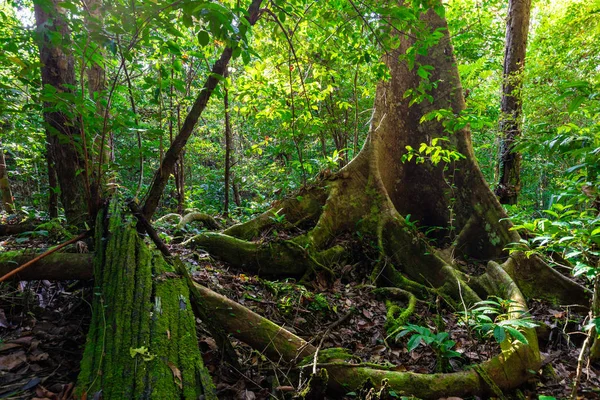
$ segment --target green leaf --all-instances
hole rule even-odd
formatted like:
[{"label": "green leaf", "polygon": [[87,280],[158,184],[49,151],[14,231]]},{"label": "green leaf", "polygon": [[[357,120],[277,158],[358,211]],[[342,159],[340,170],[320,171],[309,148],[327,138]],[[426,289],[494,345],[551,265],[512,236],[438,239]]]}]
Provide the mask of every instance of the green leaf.
[{"label": "green leaf", "polygon": [[524,335],[521,332],[514,328],[506,326],[505,328],[512,337],[521,342],[525,344],[528,344],[528,342]]},{"label": "green leaf", "polygon": [[421,344],[422,336],[420,335],[414,334],[410,339],[407,344],[407,350],[410,352],[414,350]]},{"label": "green leaf", "polygon": [[495,327],[493,333],[494,337],[497,342],[498,343],[502,343],[506,339],[506,335],[505,331],[503,327],[498,325],[498,326]]},{"label": "green leaf", "polygon": [[208,32],[204,30],[202,30],[198,32],[198,41],[201,46],[207,46],[210,40],[210,36]]}]

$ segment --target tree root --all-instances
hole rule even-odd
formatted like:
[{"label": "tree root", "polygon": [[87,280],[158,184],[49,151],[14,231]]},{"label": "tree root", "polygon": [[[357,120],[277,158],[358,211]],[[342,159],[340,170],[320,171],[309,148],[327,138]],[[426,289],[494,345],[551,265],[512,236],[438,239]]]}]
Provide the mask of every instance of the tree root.
[{"label": "tree root", "polygon": [[176,224],[178,224],[181,222],[182,218],[182,216],[176,213],[169,213],[159,218],[154,222],[157,223],[161,223],[167,221],[171,221],[175,220],[177,221]]},{"label": "tree root", "polygon": [[183,216],[180,221],[176,226],[176,229],[179,230],[183,229],[186,225],[192,222],[198,221],[203,223],[206,228],[213,230],[218,230],[222,229],[221,224],[216,221],[211,215],[199,212],[192,212]]},{"label": "tree root", "polygon": [[583,309],[587,309],[593,293],[588,289],[569,279],[550,267],[537,255],[533,255],[528,257],[522,252],[516,252],[511,254],[502,267],[511,277],[517,284],[523,293],[530,298],[537,298],[547,300],[554,304],[576,304],[581,305]]},{"label": "tree root", "polygon": [[[408,372],[397,372],[384,367],[371,364],[356,364],[347,352],[331,352],[327,350],[319,352],[318,366],[327,369],[329,377],[328,390],[342,394],[355,390],[359,390],[369,379],[378,390],[386,378],[390,388],[399,394],[413,395],[422,398],[437,398],[450,395],[458,396],[496,394],[488,382],[493,382],[501,391],[516,387],[529,378],[531,370],[535,371],[540,362],[534,330],[526,330],[524,334],[528,340],[528,345],[518,342],[508,343],[503,346],[501,354],[482,364],[478,368],[449,374],[419,374]],[[211,317],[233,336],[262,352],[274,361],[294,362],[308,356],[309,364],[316,348],[283,328],[262,317],[243,306],[200,285],[194,284],[202,297],[202,305]],[[517,307],[525,307],[524,298],[508,274],[496,264],[491,264],[485,274],[479,278],[482,286],[491,292],[516,302]]]},{"label": "tree root", "polygon": [[[91,266],[93,255],[89,253],[54,253],[39,260],[30,267],[10,277],[9,280],[59,280],[82,279],[91,279],[93,275]],[[39,253],[28,251],[10,251],[0,254],[0,276],[4,276],[16,269],[19,266],[31,261],[39,255]]]},{"label": "tree root", "polygon": [[318,253],[315,258],[309,251],[293,241],[288,240],[259,243],[250,242],[220,233],[207,232],[197,235],[183,243],[184,246],[193,246],[201,248],[225,262],[229,263],[261,276],[276,276],[301,277],[305,280],[319,271],[323,271],[331,278],[334,274],[328,267],[320,262],[326,260],[341,251],[339,248],[329,252]]},{"label": "tree root", "polygon": [[391,293],[392,293],[396,296],[404,296],[408,303],[405,309],[389,300],[386,300],[387,311],[385,328],[388,335],[388,337],[394,337],[399,331],[403,329],[409,318],[414,312],[417,300],[413,294],[409,292],[394,288],[389,288]]},{"label": "tree root", "polygon": [[260,236],[261,232],[276,224],[278,217],[285,216],[285,221],[292,226],[297,226],[316,221],[322,213],[322,208],[327,197],[327,191],[319,185],[316,185],[311,187],[302,189],[296,197],[285,199],[272,205],[271,209],[260,215],[244,223],[234,225],[226,229],[223,233],[244,240],[252,240]]}]

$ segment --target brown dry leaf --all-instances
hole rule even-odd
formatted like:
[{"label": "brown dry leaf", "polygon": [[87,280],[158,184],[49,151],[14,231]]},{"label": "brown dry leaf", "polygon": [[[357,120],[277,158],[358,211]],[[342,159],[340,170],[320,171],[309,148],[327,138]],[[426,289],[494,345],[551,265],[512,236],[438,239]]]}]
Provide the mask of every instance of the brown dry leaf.
[{"label": "brown dry leaf", "polygon": [[50,391],[44,387],[40,385],[39,384],[35,391],[38,398],[56,400],[57,398],[56,394]]},{"label": "brown dry leaf", "polygon": [[17,343],[12,343],[4,343],[0,344],[0,352],[4,352],[14,348],[21,347],[21,345]]},{"label": "brown dry leaf", "polygon": [[9,371],[13,370],[19,367],[25,363],[27,359],[24,351],[21,351],[0,357],[0,370],[4,370]]},{"label": "brown dry leaf", "polygon": [[172,362],[168,362],[168,365],[172,372],[174,376],[175,380],[175,382],[179,388],[180,389],[182,389],[183,385],[182,384],[182,377],[181,372]]},{"label": "brown dry leaf", "polygon": [[376,353],[381,354],[385,352],[387,348],[383,345],[379,345],[372,348],[372,351]]},{"label": "brown dry leaf", "polygon": [[294,387],[290,386],[279,386],[275,388],[276,391],[285,392],[293,392],[295,390]]},{"label": "brown dry leaf", "polygon": [[218,350],[218,347],[215,340],[213,338],[209,337],[204,337],[201,341],[201,342],[206,344],[212,351],[214,351]]},{"label": "brown dry leaf", "polygon": [[371,319],[373,315],[368,309],[363,309],[362,313],[366,318]]},{"label": "brown dry leaf", "polygon": [[10,342],[20,344],[24,346],[26,346],[31,345],[32,341],[35,338],[32,336],[25,336],[13,340]]},{"label": "brown dry leaf", "polygon": [[3,309],[0,309],[0,327],[3,328],[9,328],[11,325],[8,321],[6,317]]},{"label": "brown dry leaf", "polygon": [[49,357],[48,353],[37,353],[39,354],[35,354],[31,355],[28,357],[30,362],[34,362],[43,361],[47,360]]}]

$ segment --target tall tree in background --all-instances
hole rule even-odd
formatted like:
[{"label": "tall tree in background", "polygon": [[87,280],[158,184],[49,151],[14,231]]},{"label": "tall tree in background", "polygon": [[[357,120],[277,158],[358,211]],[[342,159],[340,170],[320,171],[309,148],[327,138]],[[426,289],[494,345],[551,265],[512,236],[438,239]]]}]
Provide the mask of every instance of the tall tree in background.
[{"label": "tall tree in background", "polygon": [[[229,90],[225,85],[224,90],[224,101],[225,123],[225,163],[224,186],[225,195],[224,202],[224,213],[225,217],[229,216],[230,193],[231,179],[231,162],[233,146],[232,143],[232,135],[229,105]],[[226,79],[229,74],[227,67],[224,76]]]},{"label": "tall tree in background", "polygon": [[53,162],[60,190],[60,197],[68,224],[81,226],[88,218],[89,186],[85,155],[85,144],[77,117],[71,108],[73,97],[73,88],[76,84],[73,57],[68,51],[70,39],[70,31],[56,0],[35,1],[34,5],[40,55],[44,105],[44,119],[46,130],[50,163]]},{"label": "tall tree in background", "polygon": [[[9,180],[8,177],[5,158],[4,150],[0,141],[0,192],[2,200],[2,204],[5,210],[9,214],[15,213],[15,207]],[[0,130],[4,129],[0,125]]]},{"label": "tall tree in background", "polygon": [[522,124],[522,97],[521,93],[529,27],[531,0],[510,0],[506,29],[506,38],[503,77],[503,91],[501,103],[501,116],[500,127],[502,136],[499,165],[500,175],[499,182],[495,192],[502,204],[516,204],[521,185],[520,178],[521,154],[514,150],[515,141],[521,136]]},{"label": "tall tree in background", "polygon": [[91,198],[97,203],[91,204],[93,215],[98,208],[98,204],[104,191],[103,172],[102,166],[111,160],[112,140],[107,129],[108,123],[108,106],[105,93],[106,89],[106,74],[104,66],[104,54],[102,46],[103,37],[101,36],[103,21],[101,0],[86,0],[83,4],[85,11],[85,22],[88,32],[88,42],[85,46],[89,53],[84,55],[86,63],[85,67],[88,80],[87,84],[90,98],[96,105],[96,118],[91,118],[93,133],[93,161],[90,172],[91,180],[90,184]]}]

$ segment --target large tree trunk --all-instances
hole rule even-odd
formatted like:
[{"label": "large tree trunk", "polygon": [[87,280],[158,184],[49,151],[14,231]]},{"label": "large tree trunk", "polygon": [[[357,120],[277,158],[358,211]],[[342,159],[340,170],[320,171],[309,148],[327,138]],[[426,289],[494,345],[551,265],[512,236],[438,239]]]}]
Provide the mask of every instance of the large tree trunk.
[{"label": "large tree trunk", "polygon": [[109,120],[106,98],[106,74],[104,66],[96,60],[104,59],[103,42],[106,38],[102,35],[103,29],[103,23],[102,4],[100,0],[87,0],[83,3],[86,12],[85,21],[88,32],[88,40],[92,44],[92,55],[87,59],[86,71],[88,83],[89,98],[96,103],[96,118],[90,118],[91,121],[101,121],[91,125],[93,132],[92,148],[93,153],[90,158],[95,161],[91,163],[90,180],[91,216],[95,215],[101,203],[103,197],[107,197],[107,182],[105,174],[106,166],[111,160],[111,155],[113,151],[113,143],[111,134],[108,130]]},{"label": "large tree trunk", "polygon": [[[76,84],[73,57],[67,50],[70,39],[70,32],[57,0],[35,2],[35,17],[38,30],[38,42],[40,54],[42,83],[45,87],[44,116],[48,145],[48,151],[52,154],[49,162],[53,162],[60,188],[60,197],[68,223],[73,225],[82,226],[88,219],[89,186],[87,180],[87,174],[86,161],[84,155],[85,141],[81,134],[79,121],[75,110],[64,111],[65,95],[72,94],[72,88]],[[56,43],[56,37],[61,38],[60,42]],[[53,88],[53,94],[47,88]]]},{"label": "large tree trunk", "polygon": [[94,274],[98,288],[93,304],[93,316],[81,365],[81,371],[78,379],[77,392],[80,397],[95,398],[100,392],[103,399],[136,399],[143,398],[166,399],[216,399],[215,390],[198,348],[195,319],[190,302],[187,282],[177,276],[173,267],[159,254],[153,254],[139,237],[131,219],[122,217],[119,203],[114,201],[104,215],[100,215],[97,221]]},{"label": "large tree trunk", "polygon": [[531,0],[510,0],[506,29],[506,38],[504,62],[500,128],[502,134],[499,165],[500,177],[496,192],[502,204],[516,204],[521,185],[520,176],[521,154],[514,150],[515,143],[521,135],[522,123],[522,88],[531,5]]},{"label": "large tree trunk", "polygon": [[[251,221],[229,228],[220,234],[210,233],[199,235],[188,241],[187,245],[203,247],[213,255],[258,273],[306,276],[328,267],[328,261],[350,256],[339,244],[339,238],[359,232],[362,241],[380,254],[371,278],[380,285],[402,287],[418,295],[432,291],[454,305],[471,304],[491,294],[516,299],[525,306],[524,295],[566,304],[587,304],[590,292],[551,269],[538,257],[527,257],[521,250],[508,254],[507,246],[521,242],[496,197],[488,187],[476,162],[468,128],[452,129],[465,104],[445,20],[432,9],[420,15],[429,32],[444,32],[439,41],[423,51],[416,29],[409,35],[396,32],[401,46],[383,56],[391,74],[391,79],[378,85],[370,133],[360,153],[336,175],[306,189],[304,193],[276,204],[272,209]],[[509,387],[524,376],[523,370],[538,368],[539,356],[536,340],[532,338],[527,349],[515,356],[522,364],[511,370],[508,349],[493,364],[498,386]],[[250,241],[272,225],[275,215],[286,215],[286,222],[292,226],[314,224],[308,232],[290,240],[266,243]],[[437,388],[432,391],[403,392],[425,397],[431,397],[476,391],[473,381],[464,374],[456,377],[451,390]],[[469,276],[459,270],[457,260],[481,265],[481,275]],[[396,378],[382,373],[371,377],[387,378],[399,388],[418,378]],[[407,51],[419,48],[412,68],[405,60]],[[442,109],[452,112],[441,120],[427,117]],[[425,385],[436,380],[435,376],[418,381]],[[449,158],[435,160],[436,152]],[[420,102],[414,96],[425,93]],[[428,80],[421,77],[429,70]]]}]

